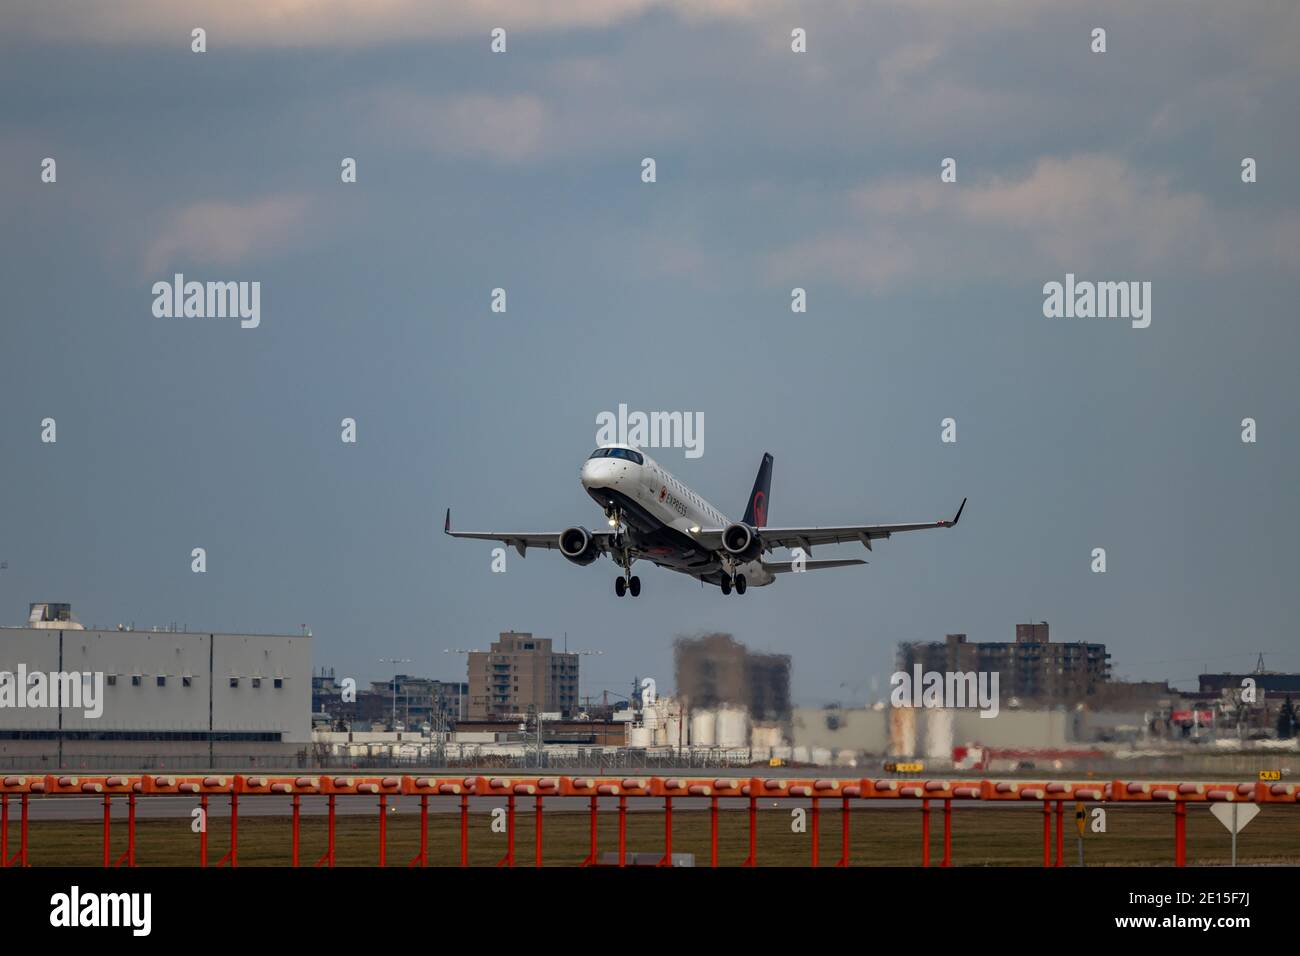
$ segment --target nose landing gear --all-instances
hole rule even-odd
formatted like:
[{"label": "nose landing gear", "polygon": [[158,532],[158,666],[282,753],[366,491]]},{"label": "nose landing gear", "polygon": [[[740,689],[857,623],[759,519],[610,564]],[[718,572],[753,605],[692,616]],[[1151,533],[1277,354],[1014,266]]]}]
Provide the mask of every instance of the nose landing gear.
[{"label": "nose landing gear", "polygon": [[615,529],[616,533],[621,533],[623,529],[623,516],[621,510],[612,505],[605,508],[605,515],[610,526]]}]

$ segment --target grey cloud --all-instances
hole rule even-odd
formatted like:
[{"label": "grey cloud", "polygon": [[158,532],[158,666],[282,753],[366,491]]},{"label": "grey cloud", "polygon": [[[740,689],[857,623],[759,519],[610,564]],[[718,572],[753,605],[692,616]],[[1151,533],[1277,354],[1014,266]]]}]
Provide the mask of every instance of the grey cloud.
[{"label": "grey cloud", "polygon": [[[775,251],[770,261],[778,279],[827,276],[853,287],[881,291],[898,283],[921,278],[940,282],[976,278],[1020,278],[1046,268],[1084,270],[1122,264],[1146,270],[1177,267],[1216,270],[1247,262],[1273,244],[1242,222],[1227,231],[1205,196],[1173,186],[1165,175],[1140,172],[1114,155],[1088,154],[1062,158],[1044,157],[1021,177],[996,177],[969,184],[960,173],[957,184],[940,183],[938,162],[932,176],[880,181],[854,190],[848,197],[854,221]],[[1279,220],[1271,231],[1287,232],[1287,220]]]},{"label": "grey cloud", "polygon": [[481,33],[486,51],[489,30],[498,26],[520,31],[605,28],[656,9],[669,9],[691,18],[734,18],[754,15],[763,5],[757,0],[562,0],[545,3],[519,3],[512,0],[461,0],[452,4],[424,0],[372,0],[363,4],[345,0],[302,0],[295,2],[230,3],[223,0],[199,0],[185,4],[164,0],[131,0],[109,5],[87,0],[51,4],[35,0],[14,0],[0,8],[0,33],[52,41],[118,44],[175,44],[188,49],[191,29],[198,26],[208,31],[210,50],[226,45],[241,47],[354,47],[424,38],[459,37]]},{"label": "grey cloud", "polygon": [[283,248],[304,235],[311,202],[302,196],[272,196],[246,202],[215,200],[195,202],[174,211],[143,252],[143,269],[148,276],[169,267],[179,256],[225,266],[243,262],[252,256]]}]

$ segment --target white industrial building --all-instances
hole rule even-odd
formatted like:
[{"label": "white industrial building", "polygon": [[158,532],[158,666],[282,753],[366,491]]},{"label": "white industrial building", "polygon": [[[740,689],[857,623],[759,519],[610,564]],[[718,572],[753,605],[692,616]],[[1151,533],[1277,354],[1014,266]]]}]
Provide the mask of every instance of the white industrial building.
[{"label": "white industrial building", "polygon": [[950,760],[955,745],[977,744],[999,748],[1066,748],[1074,739],[1075,713],[1064,710],[1004,710],[994,718],[983,718],[977,709],[896,708],[880,706],[872,708],[796,708],[794,715],[794,746],[810,750],[849,751],[896,757],[925,757],[931,760]]},{"label": "white industrial building", "polygon": [[8,675],[61,674],[101,688],[103,710],[96,716],[53,696],[41,706],[20,706],[0,693],[0,768],[19,761],[25,766],[78,767],[128,766],[135,757],[172,758],[175,767],[251,762],[248,758],[306,756],[311,742],[311,635],[233,634],[174,630],[86,629],[74,620],[67,605],[34,605],[26,627],[0,627],[0,682]]}]

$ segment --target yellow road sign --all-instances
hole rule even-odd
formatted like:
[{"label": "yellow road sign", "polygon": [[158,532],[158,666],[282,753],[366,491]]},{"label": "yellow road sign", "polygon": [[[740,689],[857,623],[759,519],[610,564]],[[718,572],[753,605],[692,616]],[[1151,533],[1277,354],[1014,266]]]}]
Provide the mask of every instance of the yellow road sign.
[{"label": "yellow road sign", "polygon": [[924,764],[920,762],[912,762],[910,763],[887,763],[883,766],[885,771],[891,773],[921,773],[924,769]]}]

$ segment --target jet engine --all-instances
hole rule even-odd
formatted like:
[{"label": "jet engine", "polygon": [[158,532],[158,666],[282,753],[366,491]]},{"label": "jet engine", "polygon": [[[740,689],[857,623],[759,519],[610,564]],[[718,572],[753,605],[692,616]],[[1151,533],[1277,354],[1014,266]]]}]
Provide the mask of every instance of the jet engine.
[{"label": "jet engine", "polygon": [[559,549],[564,557],[571,562],[581,566],[589,565],[599,556],[600,552],[591,533],[581,526],[569,527],[559,536]]},{"label": "jet engine", "polygon": [[745,562],[757,559],[762,552],[762,545],[757,530],[744,523],[733,523],[724,530],[722,537],[722,543],[725,550],[738,561]]}]

